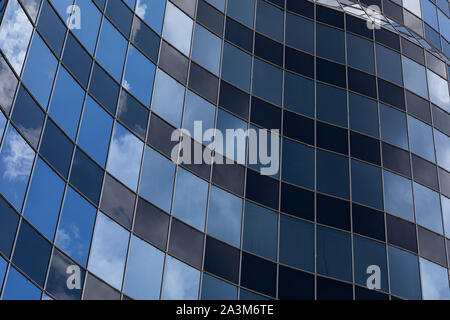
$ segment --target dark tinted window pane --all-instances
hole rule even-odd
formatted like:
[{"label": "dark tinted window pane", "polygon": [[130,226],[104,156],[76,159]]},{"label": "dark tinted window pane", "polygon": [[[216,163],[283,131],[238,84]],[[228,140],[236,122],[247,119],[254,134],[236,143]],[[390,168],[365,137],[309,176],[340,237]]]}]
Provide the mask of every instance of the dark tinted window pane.
[{"label": "dark tinted window pane", "polygon": [[51,120],[46,121],[46,125],[40,148],[41,153],[59,173],[66,177],[67,177],[73,149],[73,144],[56,126]]},{"label": "dark tinted window pane", "polygon": [[355,17],[351,15],[346,15],[346,25],[347,31],[349,31],[360,35],[371,39],[373,38],[373,32],[371,29],[367,28],[367,21]]},{"label": "dark tinted window pane", "polygon": [[120,293],[105,283],[101,281],[91,274],[88,274],[84,290],[83,296],[83,300],[120,300]]},{"label": "dark tinted window pane", "polygon": [[217,98],[218,84],[218,79],[207,71],[194,63],[191,63],[191,66],[189,80],[189,86],[198,92],[204,97],[211,101],[211,102],[216,103]]},{"label": "dark tinted window pane", "polygon": [[266,260],[261,259],[247,253],[243,253],[242,260],[241,281],[241,285],[253,290],[263,293],[270,296],[275,296],[276,286],[276,264],[270,262]]},{"label": "dark tinted window pane", "polygon": [[101,209],[111,217],[119,222],[125,226],[129,228],[131,227],[135,201],[135,197],[133,193],[126,188],[116,180],[109,175],[105,175],[105,180],[102,197],[101,204]]},{"label": "dark tinted window pane", "polygon": [[122,1],[110,1],[107,6],[106,11],[107,16],[111,19],[116,26],[127,36],[129,35],[131,24],[133,17],[132,13],[126,6]]},{"label": "dark tinted window pane", "polygon": [[284,63],[286,68],[295,72],[309,77],[314,77],[314,57],[308,54],[286,47],[285,58],[286,62]]},{"label": "dark tinted window pane", "polygon": [[350,204],[346,201],[333,198],[318,194],[317,197],[317,222],[323,224],[350,231]]},{"label": "dark tinted window pane", "polygon": [[278,295],[279,299],[284,300],[314,300],[314,276],[303,272],[294,270],[280,265],[279,274]]},{"label": "dark tinted window pane", "polygon": [[399,87],[389,83],[381,79],[378,79],[379,99],[392,105],[404,110],[405,108],[404,90],[403,89]]},{"label": "dark tinted window pane", "polygon": [[411,175],[411,171],[409,153],[403,150],[390,145],[385,143],[382,144],[383,156],[383,165],[384,167],[410,177]]},{"label": "dark tinted window pane", "polygon": [[351,131],[350,137],[351,145],[350,149],[351,151],[351,156],[363,160],[370,162],[377,165],[381,165],[380,148],[380,144],[378,140],[365,136],[352,132]]},{"label": "dark tinted window pane", "polygon": [[281,123],[281,109],[278,108],[257,98],[253,98],[252,101],[251,116],[250,120],[254,123],[270,130],[275,129],[280,129]]},{"label": "dark tinted window pane", "polygon": [[327,24],[335,26],[342,29],[344,28],[344,15],[342,12],[336,11],[332,9],[320,6],[316,6],[316,18],[318,21],[323,22]]},{"label": "dark tinted window pane", "polygon": [[159,36],[148,27],[139,19],[135,18],[133,23],[133,27],[131,37],[132,42],[140,49],[151,59],[155,62],[157,61],[159,48],[160,40]]},{"label": "dark tinted window pane", "polygon": [[353,289],[352,285],[345,283],[321,277],[317,277],[317,300],[353,300]]},{"label": "dark tinted window pane", "polygon": [[226,26],[225,39],[230,41],[236,45],[252,53],[253,45],[253,32],[249,29],[242,25],[229,18],[227,18],[226,22]]},{"label": "dark tinted window pane", "polygon": [[201,0],[199,0],[197,10],[197,20],[222,37],[223,30],[224,18],[223,14],[222,14],[206,2]]},{"label": "dark tinted window pane", "polygon": [[144,200],[140,198],[137,205],[135,221],[135,226],[134,231],[140,236],[159,247],[164,249],[166,248],[168,228],[169,224],[169,217],[159,209]]},{"label": "dark tinted window pane", "polygon": [[201,265],[203,253],[203,234],[188,226],[182,223],[175,219],[172,220],[171,228],[169,248],[169,252],[173,254],[183,260],[195,266],[200,267]]},{"label": "dark tinted window pane", "polygon": [[150,120],[150,125],[148,133],[147,142],[154,147],[165,154],[170,157],[173,149],[178,142],[179,141],[171,141],[172,132],[176,129],[155,114],[152,114]]},{"label": "dark tinted window pane", "polygon": [[29,276],[40,285],[43,286],[46,274],[51,251],[51,245],[30,226],[27,222],[23,221],[21,225],[16,244],[13,257],[13,263],[26,273]]},{"label": "dark tinted window pane", "polygon": [[236,114],[246,119],[248,118],[249,108],[249,99],[250,101],[249,95],[238,89],[230,85],[223,81],[221,83],[219,105]]},{"label": "dark tinted window pane", "polygon": [[86,87],[87,87],[89,77],[92,63],[92,59],[70,32],[69,33],[65,47],[62,61],[81,83]]},{"label": "dark tinted window pane", "polygon": [[348,68],[348,85],[349,89],[354,91],[371,97],[376,99],[376,88],[375,77],[351,68]]},{"label": "dark tinted window pane", "polygon": [[419,249],[420,255],[427,258],[431,260],[439,263],[442,265],[446,265],[446,254],[444,238],[436,234],[421,227],[418,228]]},{"label": "dark tinted window pane", "polygon": [[385,230],[384,215],[382,212],[378,211],[354,204],[353,203],[352,209],[353,231],[360,234],[380,240],[385,242]]},{"label": "dark tinted window pane", "polygon": [[422,183],[434,189],[438,190],[439,186],[438,187],[437,173],[436,171],[437,169],[435,165],[425,160],[414,155],[412,155],[412,160],[413,174],[414,180]]},{"label": "dark tinted window pane", "polygon": [[317,146],[326,149],[344,154],[348,154],[348,130],[329,125],[323,123],[317,122],[316,129],[317,127]]},{"label": "dark tinted window pane", "polygon": [[389,243],[409,250],[417,253],[417,248],[416,229],[414,224],[392,216],[390,215],[386,215],[387,231],[387,239]]},{"label": "dark tinted window pane", "polygon": [[182,55],[182,54],[167,43],[163,40],[161,47],[161,51],[159,63],[161,68],[171,75],[176,79],[181,82],[185,84],[187,80],[188,63],[188,59]]},{"label": "dark tinted window pane", "polygon": [[[281,198],[281,211],[295,216],[313,221],[314,219],[314,193],[306,190],[294,187],[294,186],[282,183]],[[297,204],[299,203],[303,204],[300,206]]]},{"label": "dark tinted window pane", "polygon": [[314,4],[308,1],[304,0],[286,0],[286,5],[287,9],[296,13],[303,15],[307,17],[312,18],[314,17]]},{"label": "dark tinted window pane", "polygon": [[256,55],[262,58],[280,66],[280,68],[283,64],[283,46],[277,42],[274,41],[257,33],[255,36],[255,55]]},{"label": "dark tinted window pane", "polygon": [[41,11],[38,23],[38,28],[50,45],[51,47],[56,53],[58,55],[60,54],[66,31],[67,30],[64,26],[62,22],[58,17],[56,13],[46,0],[41,10]]},{"label": "dark tinted window pane", "polygon": [[338,86],[344,88],[346,87],[346,77],[345,66],[340,65],[335,63],[324,60],[318,58],[316,61],[316,75],[318,80]]},{"label": "dark tinted window pane", "polygon": [[118,96],[119,88],[116,82],[108,75],[105,72],[97,63],[94,68],[90,86],[90,91],[94,97],[98,99],[100,103],[104,105],[112,114],[115,114],[117,100]]},{"label": "dark tinted window pane", "polygon": [[217,184],[238,194],[243,195],[245,169],[243,166],[236,164],[215,164],[213,168],[212,177],[212,181]]},{"label": "dark tinted window pane", "polygon": [[18,215],[15,212],[6,202],[3,198],[0,197],[0,250],[5,256],[9,258],[11,251],[19,219]]},{"label": "dark tinted window pane", "polygon": [[314,121],[305,117],[286,111],[282,114],[284,114],[283,128],[284,135],[296,140],[304,142],[309,144],[314,145]]},{"label": "dark tinted window pane", "polygon": [[426,122],[431,123],[431,114],[429,105],[428,101],[408,91],[406,91],[407,108],[408,112],[416,116],[422,120]]},{"label": "dark tinted window pane", "polygon": [[126,126],[144,140],[147,128],[148,118],[149,111],[133,97],[125,91],[123,90],[120,95],[118,106],[117,115],[118,119],[123,122]]},{"label": "dark tinted window pane", "polygon": [[205,258],[204,267],[205,271],[209,272],[228,280],[234,283],[238,282],[239,273],[239,269],[240,251],[224,243],[212,238],[207,237],[205,251]]},{"label": "dark tinted window pane", "polygon": [[275,209],[278,209],[278,204],[279,184],[277,181],[266,176],[264,176],[251,170],[248,170],[247,173],[246,196],[247,198],[255,201]]}]

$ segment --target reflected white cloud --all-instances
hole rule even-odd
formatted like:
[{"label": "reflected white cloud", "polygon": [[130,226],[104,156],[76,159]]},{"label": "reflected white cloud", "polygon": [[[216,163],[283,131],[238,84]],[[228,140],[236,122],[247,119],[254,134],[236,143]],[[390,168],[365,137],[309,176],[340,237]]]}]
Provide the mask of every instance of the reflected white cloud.
[{"label": "reflected white cloud", "polygon": [[93,243],[90,256],[88,269],[103,279],[108,283],[117,289],[121,289],[127,250],[128,245],[129,233],[112,220],[100,213],[98,216]]},{"label": "reflected white cloud", "polygon": [[136,190],[143,148],[143,143],[138,140],[134,135],[130,133],[120,125],[116,124],[114,135],[111,144],[107,169],[111,173],[133,190]]},{"label": "reflected white cloud", "polygon": [[23,10],[16,0],[11,0],[8,5],[0,31],[0,47],[17,73],[20,74],[24,61],[27,48],[30,38],[32,30],[31,24]]},{"label": "reflected white cloud", "polygon": [[187,56],[189,56],[192,33],[193,24],[193,20],[169,2],[167,3],[166,16],[164,26],[163,36],[167,40],[178,49]]},{"label": "reflected white cloud", "polygon": [[421,272],[422,287],[423,297],[424,300],[450,300],[450,293],[447,270],[440,266],[422,258],[420,258]]},{"label": "reflected white cloud", "polygon": [[450,100],[448,84],[445,80],[429,70],[427,70],[428,81],[428,85],[430,93],[430,100],[437,105],[444,109],[448,112],[450,112]]},{"label": "reflected white cloud", "polygon": [[9,134],[8,139],[6,139],[5,144],[2,151],[2,160],[5,170],[3,173],[3,179],[10,181],[25,181],[28,179],[32,165],[34,157],[34,152],[22,138],[18,133],[14,131],[10,131]]},{"label": "reflected white cloud", "polygon": [[18,81],[17,80],[10,68],[4,60],[0,57],[0,83],[2,84],[0,87],[0,106],[4,108],[8,112],[10,109],[12,101]]},{"label": "reflected white cloud", "polygon": [[148,8],[146,3],[143,3],[145,2],[141,0],[137,0],[136,9],[136,13],[141,19],[145,20],[145,16]]},{"label": "reflected white cloud", "polygon": [[198,298],[199,281],[200,277],[200,272],[173,258],[168,255],[167,260],[163,292],[163,299],[172,300],[193,300]]},{"label": "reflected white cloud", "polygon": [[80,232],[79,228],[75,225],[70,225],[70,229],[61,228],[58,230],[57,239],[56,241],[58,246],[68,254],[73,257],[76,257],[84,255],[85,251],[82,240],[80,237]]}]

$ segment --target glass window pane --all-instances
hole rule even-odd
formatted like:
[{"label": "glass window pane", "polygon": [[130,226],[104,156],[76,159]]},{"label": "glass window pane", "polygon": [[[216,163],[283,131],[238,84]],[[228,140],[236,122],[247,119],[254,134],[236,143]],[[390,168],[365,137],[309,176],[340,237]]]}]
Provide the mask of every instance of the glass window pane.
[{"label": "glass window pane", "polygon": [[201,300],[237,300],[237,287],[213,277],[203,273],[202,282],[202,289]]},{"label": "glass window pane", "polygon": [[312,54],[314,50],[314,22],[303,18],[293,14],[287,13],[286,18],[286,44],[294,47]]},{"label": "glass window pane", "polygon": [[3,172],[0,176],[0,191],[18,211],[21,211],[22,206],[35,154],[31,148],[23,139],[12,126],[9,126],[8,130],[5,136],[0,152],[0,172]]},{"label": "glass window pane", "polygon": [[282,175],[283,180],[294,184],[312,189],[314,189],[314,149],[303,144],[294,142],[288,139],[283,139],[283,164]]},{"label": "glass window pane", "polygon": [[208,220],[207,233],[217,238],[240,248],[241,228],[242,204],[241,199],[219,188],[211,186],[208,216]]},{"label": "glass window pane", "polygon": [[112,220],[99,212],[97,218],[93,241],[89,261],[88,269],[99,276],[109,284],[119,290],[121,289],[129,238],[129,232],[117,224]]},{"label": "glass window pane", "polygon": [[441,198],[442,210],[444,219],[445,233],[448,238],[450,235],[450,199],[447,198],[443,196],[441,196]]},{"label": "glass window pane", "polygon": [[154,30],[160,34],[161,32],[163,22],[164,12],[166,0],[137,0],[136,9],[136,14],[142,19]]},{"label": "glass window pane", "polygon": [[315,112],[314,109],[314,82],[306,78],[298,76],[288,72],[284,72],[285,76],[284,103],[285,108],[303,114],[307,116],[314,117]]},{"label": "glass window pane", "polygon": [[174,202],[173,215],[178,218],[204,232],[205,225],[206,209],[208,193],[208,183],[185,170],[180,167],[179,166],[177,174],[176,187]]},{"label": "glass window pane", "polygon": [[277,252],[278,226],[278,214],[272,211],[256,205],[250,202],[246,202],[244,218],[243,249],[255,254],[262,256],[275,261]]},{"label": "glass window pane", "polygon": [[22,78],[24,83],[43,108],[47,107],[48,102],[57,66],[57,60],[43,41],[38,34],[35,34],[31,45],[26,64]]},{"label": "glass window pane", "polygon": [[378,120],[378,113],[377,102],[373,100],[351,93],[349,93],[349,113],[350,129],[358,131],[370,135],[374,137],[379,137]]},{"label": "glass window pane", "polygon": [[381,170],[375,166],[369,165],[359,161],[352,160],[352,197],[353,201],[368,205],[381,210],[383,209],[383,201],[381,181]]},{"label": "glass window pane", "polygon": [[347,98],[346,91],[342,90],[326,85],[318,83],[317,85],[316,102],[316,114],[318,119],[332,123],[340,126],[347,127]]},{"label": "glass window pane", "polygon": [[403,84],[402,78],[401,61],[400,54],[395,52],[392,50],[388,49],[382,45],[376,44],[376,50],[377,58],[376,56],[377,64],[377,70],[378,76],[390,81],[396,84],[401,85]]},{"label": "glass window pane", "polygon": [[[8,1],[8,6],[6,10],[0,30],[0,47],[16,72],[19,75],[21,72],[33,28],[22,8],[17,0]],[[20,25],[20,28],[15,27]]]},{"label": "glass window pane", "polygon": [[353,242],[354,246],[355,282],[363,286],[367,286],[368,279],[372,273],[368,273],[368,267],[372,266],[376,266],[380,268],[380,280],[381,290],[387,292],[388,290],[388,276],[386,256],[386,248],[385,244],[367,239],[356,235]]},{"label": "glass window pane", "polygon": [[158,300],[160,296],[161,283],[164,259],[164,253],[135,236],[132,236],[127,268],[125,284],[124,289],[124,293],[130,297],[137,300]]},{"label": "glass window pane", "polygon": [[220,74],[219,73],[221,50],[222,43],[221,39],[216,36],[200,25],[196,23],[195,30],[194,39],[192,53],[192,59],[208,70],[216,75]]},{"label": "glass window pane", "polygon": [[116,123],[113,136],[111,142],[107,167],[107,170],[115,176],[126,185],[133,190],[136,190],[138,179],[143,149],[143,143],[120,124]]},{"label": "glass window pane", "polygon": [[147,106],[149,106],[152,93],[153,83],[156,66],[133,46],[130,46],[128,54],[125,73],[123,82],[123,86],[143,103]]},{"label": "glass window pane", "polygon": [[426,80],[425,67],[409,59],[402,55],[403,71],[403,75],[405,84],[405,88],[427,99],[428,97],[428,93]]},{"label": "glass window pane", "polygon": [[325,26],[321,24],[317,23],[316,26],[316,47],[317,55],[328,59],[343,63],[345,63],[345,45],[344,32],[337,29]]},{"label": "glass window pane", "polygon": [[86,101],[82,122],[78,139],[78,145],[84,149],[88,154],[102,166],[105,166],[111,132],[113,121],[106,111],[97,104],[92,98],[88,97]]},{"label": "glass window pane", "polygon": [[49,114],[56,123],[74,140],[76,135],[80,118],[85,92],[76,82],[68,72],[62,67],[60,67],[51,101]]},{"label": "glass window pane", "polygon": [[146,146],[146,149],[142,171],[142,175],[139,194],[160,208],[170,213],[175,171],[175,164],[151,148]]},{"label": "glass window pane", "polygon": [[392,173],[388,171],[384,171],[384,192],[386,211],[390,213],[410,221],[414,222],[414,213],[411,181],[398,175]]},{"label": "glass window pane", "polygon": [[432,128],[424,123],[408,115],[408,122],[411,151],[425,158],[430,161],[435,162],[435,158],[434,149]]},{"label": "glass window pane", "polygon": [[[197,140],[202,140],[203,135],[205,131],[209,129],[214,128],[215,114],[216,110],[214,105],[211,104],[202,98],[198,95],[189,90],[187,91],[186,101],[183,119],[183,129],[187,129],[192,137]],[[201,121],[202,130],[201,137],[194,137],[195,121]]]},{"label": "glass window pane", "polygon": [[408,144],[406,122],[406,118],[405,114],[401,112],[387,106],[380,104],[380,111],[381,133],[381,137],[383,140],[402,148],[408,150]]},{"label": "glass window pane", "polygon": [[347,33],[347,57],[349,66],[363,70],[370,73],[374,73],[374,53],[373,42],[351,34]]},{"label": "glass window pane", "polygon": [[[15,93],[17,87],[18,81],[12,70],[9,66],[4,58],[0,56],[0,76],[3,80],[2,87],[0,91],[0,107],[4,110],[6,114],[9,114]],[[0,120],[0,132],[3,132],[4,121]],[[2,119],[3,114],[0,117]]]},{"label": "glass window pane", "polygon": [[152,110],[171,124],[176,127],[180,127],[183,104],[184,100],[185,90],[183,86],[160,69],[159,68],[156,76],[154,94],[152,105]]},{"label": "glass window pane", "polygon": [[54,236],[64,190],[65,183],[58,176],[58,175],[39,158],[36,164],[31,182],[30,188],[28,194],[24,212],[24,216],[41,232],[49,239],[52,240]]},{"label": "glass window pane", "polygon": [[349,197],[349,173],[348,158],[323,151],[319,150],[317,152],[317,191],[329,194],[348,199]]},{"label": "glass window pane", "polygon": [[431,102],[432,102],[442,108],[448,112],[450,112],[450,100],[448,88],[448,83],[442,78],[433,72],[427,69],[428,88],[429,88]]},{"label": "glass window pane", "polygon": [[30,281],[21,274],[15,268],[11,267],[9,271],[7,280],[6,281],[2,298],[4,300],[40,300],[42,292]]},{"label": "glass window pane", "polygon": [[56,237],[55,244],[81,265],[85,266],[87,262],[91,240],[96,214],[95,208],[91,205],[75,191],[69,187],[67,191]]},{"label": "glass window pane", "polygon": [[76,29],[71,30],[77,37],[85,46],[92,55],[94,51],[100,24],[101,15],[99,11],[95,6],[92,1],[78,1],[76,5],[80,7],[80,12],[82,12],[82,28]]},{"label": "glass window pane", "polygon": [[197,300],[198,296],[200,277],[200,272],[197,270],[187,265],[172,257],[168,256],[166,262],[164,283],[162,295],[162,299],[169,300]]},{"label": "glass window pane", "polygon": [[193,26],[193,22],[191,18],[190,18],[180,10],[169,2],[167,3],[166,14],[164,24],[163,37],[170,43],[183,53],[184,55],[189,56]]},{"label": "glass window pane", "polygon": [[253,92],[255,95],[267,100],[277,105],[281,105],[281,96],[282,74],[281,70],[273,66],[258,59],[254,59],[253,84]]},{"label": "glass window pane", "polygon": [[449,277],[448,270],[442,267],[423,258],[420,258],[421,279],[423,299],[426,300],[450,300]]},{"label": "glass window pane", "polygon": [[281,42],[283,41],[284,14],[282,10],[270,4],[265,1],[259,0],[257,1],[256,22],[256,30],[273,38]]},{"label": "glass window pane", "polygon": [[250,88],[251,64],[251,56],[243,51],[234,46],[230,44],[225,42],[223,53],[222,70],[222,78],[228,81],[242,89],[248,92]]},{"label": "glass window pane", "polygon": [[255,0],[249,0],[245,1],[239,0],[228,0],[227,11],[228,15],[232,17],[242,23],[251,28],[253,28],[254,22],[255,4]]},{"label": "glass window pane", "polygon": [[99,39],[96,56],[97,59],[104,68],[105,68],[119,83],[122,77],[123,65],[124,64],[127,47],[127,42],[117,29],[106,19],[104,19],[102,26],[101,34]]},{"label": "glass window pane", "polygon": [[320,226],[317,226],[317,272],[320,274],[348,281],[352,281],[351,252],[351,245],[350,234],[336,230]]},{"label": "glass window pane", "polygon": [[280,220],[280,256],[279,258],[281,263],[312,272],[314,271],[314,228],[313,224],[297,219],[285,215],[281,215]]},{"label": "glass window pane", "polygon": [[441,234],[443,233],[440,201],[439,194],[417,183],[414,183],[414,196],[416,211],[416,215],[417,223],[423,226]]},{"label": "glass window pane", "polygon": [[448,171],[450,171],[450,138],[447,136],[436,130],[434,130],[435,144],[436,148],[437,162],[440,166],[444,168]]},{"label": "glass window pane", "polygon": [[388,247],[389,259],[390,285],[392,294],[403,298],[415,300],[421,299],[420,287],[419,270],[418,260],[417,256],[402,250],[390,246]]}]

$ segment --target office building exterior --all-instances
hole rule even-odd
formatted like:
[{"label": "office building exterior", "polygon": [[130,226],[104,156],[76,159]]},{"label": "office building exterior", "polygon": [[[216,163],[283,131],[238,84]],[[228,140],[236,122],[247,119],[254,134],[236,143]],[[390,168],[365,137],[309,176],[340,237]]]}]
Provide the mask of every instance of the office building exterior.
[{"label": "office building exterior", "polygon": [[[1,0],[0,5],[0,294],[1,300],[181,299],[255,300],[260,299],[392,299],[449,299],[450,229],[450,104],[448,79],[450,50],[449,1],[443,0]],[[238,133],[254,131],[258,139],[240,138]],[[253,158],[255,149],[268,151]],[[221,152],[229,158],[218,162]],[[264,171],[271,164],[276,170]]]}]

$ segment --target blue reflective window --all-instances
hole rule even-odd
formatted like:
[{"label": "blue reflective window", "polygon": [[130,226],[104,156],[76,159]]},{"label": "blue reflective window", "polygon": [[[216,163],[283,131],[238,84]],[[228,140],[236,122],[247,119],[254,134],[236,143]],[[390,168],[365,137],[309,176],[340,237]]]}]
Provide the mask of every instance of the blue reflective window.
[{"label": "blue reflective window", "polygon": [[408,299],[421,299],[420,286],[419,272],[418,257],[415,255],[405,251],[389,246],[388,249],[389,259],[390,283],[391,293],[400,297]]},{"label": "blue reflective window", "polygon": [[87,262],[92,233],[93,231],[96,213],[95,208],[91,205],[75,191],[69,187],[67,191],[56,237],[55,244],[81,265],[85,266]]},{"label": "blue reflective window", "polygon": [[92,246],[90,254],[88,269],[115,288],[120,290],[122,285],[124,269],[128,246],[129,236],[129,232],[127,231],[105,215],[99,213],[97,218]]},{"label": "blue reflective window", "polygon": [[388,274],[386,258],[386,246],[382,243],[357,236],[353,237],[353,243],[355,270],[355,282],[363,286],[367,286],[367,280],[372,273],[367,271],[369,266],[378,266],[380,269],[380,283],[381,287],[379,289],[388,292]]},{"label": "blue reflective window", "polygon": [[363,70],[370,73],[374,73],[374,51],[373,42],[351,34],[347,33],[347,57],[349,66]]},{"label": "blue reflective window", "polygon": [[352,199],[357,202],[368,205],[381,210],[383,209],[383,200],[381,180],[381,170],[377,167],[358,161],[352,159]]},{"label": "blue reflective window", "polygon": [[102,26],[101,34],[99,39],[96,56],[97,59],[104,68],[105,68],[119,83],[122,77],[123,65],[124,64],[127,47],[127,42],[117,29],[106,19],[104,19]]},{"label": "blue reflective window", "polygon": [[126,275],[126,280],[124,288],[124,293],[130,297],[137,300],[157,300],[160,296],[161,283],[164,260],[164,253],[135,236],[132,236]]},{"label": "blue reflective window", "polygon": [[51,0],[52,3],[59,14],[64,18],[68,18],[69,14],[69,13],[66,12],[68,6],[72,5],[74,1],[72,0],[60,0],[62,1],[55,0]]},{"label": "blue reflective window", "polygon": [[137,186],[143,149],[143,143],[136,137],[121,125],[117,123],[115,124],[114,133],[111,142],[108,159],[107,170],[111,173],[132,190],[136,190]]},{"label": "blue reflective window", "polygon": [[194,300],[198,299],[198,295],[200,278],[200,272],[197,270],[187,265],[172,257],[168,256],[166,262],[163,291],[162,292],[162,299],[169,300]]},{"label": "blue reflective window", "polygon": [[152,106],[152,110],[171,124],[176,127],[180,127],[185,91],[184,86],[179,83],[160,69],[158,69],[155,84]]},{"label": "blue reflective window", "polygon": [[314,50],[314,22],[303,18],[293,14],[287,13],[286,18],[286,44],[294,47],[312,54]]},{"label": "blue reflective window", "polygon": [[450,138],[447,136],[436,130],[434,130],[435,144],[436,149],[437,163],[448,171],[450,171]]},{"label": "blue reflective window", "polygon": [[428,94],[426,78],[425,67],[409,59],[402,55],[403,76],[405,85],[405,88],[421,96],[426,99],[428,99]]},{"label": "blue reflective window", "polygon": [[256,30],[273,38],[281,42],[283,41],[284,23],[284,12],[280,9],[272,5],[267,2],[262,0],[257,0],[256,21]]},{"label": "blue reflective window", "polygon": [[97,104],[92,98],[88,97],[86,101],[82,122],[78,139],[78,145],[84,149],[91,157],[104,167],[105,165],[111,133],[113,121],[106,111]]},{"label": "blue reflective window", "polygon": [[0,172],[3,172],[0,176],[0,191],[11,203],[18,211],[21,211],[22,206],[32,166],[35,154],[31,148],[23,139],[12,126],[9,126],[8,130],[5,136],[0,152]]},{"label": "blue reflective window", "polygon": [[250,88],[251,64],[251,56],[243,51],[232,45],[226,42],[225,43],[223,52],[222,69],[222,78],[228,81],[242,89],[248,92]]},{"label": "blue reflective window", "polygon": [[[0,39],[8,39],[8,41],[0,41],[0,47],[16,72],[19,75],[21,72],[29,42],[33,28],[22,8],[17,0],[12,0],[8,2],[7,9],[5,13],[0,31]],[[20,28],[14,27],[20,25]]]},{"label": "blue reflective window", "polygon": [[[205,131],[214,128],[215,114],[216,111],[215,106],[205,100],[196,94],[189,90],[188,90],[187,94],[183,120],[183,129],[188,130],[191,136],[197,140],[201,140]],[[194,129],[195,121],[201,121],[202,128],[201,137],[194,137]]]},{"label": "blue reflective window", "polygon": [[85,93],[84,91],[67,71],[64,67],[60,67],[51,101],[49,114],[64,131],[74,140],[76,135]]},{"label": "blue reflective window", "polygon": [[280,249],[279,258],[281,263],[312,272],[314,271],[314,225],[305,221],[284,215],[281,215],[280,220]]},{"label": "blue reflective window", "polygon": [[430,96],[430,101],[444,109],[448,112],[450,112],[450,98],[448,88],[448,83],[442,78],[433,72],[427,69],[427,75],[428,85]]},{"label": "blue reflective window", "polygon": [[423,0],[421,1],[422,5],[422,17],[424,21],[425,21],[432,26],[435,30],[439,30],[438,26],[436,8],[434,4],[428,0]]},{"label": "blue reflective window", "polygon": [[320,226],[317,226],[317,272],[323,275],[348,281],[352,281],[351,250],[351,245],[350,234],[336,230]]},{"label": "blue reflective window", "polygon": [[221,50],[222,44],[222,40],[206,29],[200,25],[196,23],[195,28],[194,39],[192,53],[192,59],[216,75],[220,74],[219,73]]},{"label": "blue reflective window", "polygon": [[237,287],[213,277],[203,273],[202,282],[202,287],[201,300],[237,300]]},{"label": "blue reflective window", "polygon": [[26,64],[22,78],[24,83],[43,108],[47,107],[48,102],[57,66],[57,60],[37,33],[34,36],[30,49]]},{"label": "blue reflective window", "polygon": [[395,215],[410,221],[414,222],[414,211],[413,204],[412,187],[411,180],[402,177],[398,175],[392,173],[388,171],[384,171],[384,186],[385,208],[387,212]]},{"label": "blue reflective window", "polygon": [[29,280],[16,270],[15,268],[11,267],[8,273],[8,277],[5,284],[4,289],[2,300],[40,300],[41,295],[41,291]]},{"label": "blue reflective window", "polygon": [[[179,167],[177,175],[176,187],[173,211],[173,215],[178,218],[204,232],[208,190],[208,183],[185,170]],[[195,192],[191,191],[195,190]]]},{"label": "blue reflective window", "polygon": [[[223,136],[223,143],[221,138],[217,138],[215,146],[215,150],[221,154],[227,156],[227,158],[237,161],[242,164],[245,163],[246,139],[244,143],[237,135],[233,140],[229,139],[225,139],[226,131],[227,129],[236,130],[247,130],[247,123],[234,116],[227,112],[219,109],[217,119],[217,126],[216,136],[219,135],[219,131]],[[234,149],[232,149],[231,141],[234,143]]]},{"label": "blue reflective window", "polygon": [[78,1],[76,5],[79,6],[82,17],[82,22],[81,28],[72,30],[77,37],[84,45],[92,55],[94,51],[100,24],[101,14],[92,1]]},{"label": "blue reflective window", "polygon": [[329,194],[348,199],[349,197],[349,171],[348,158],[323,151],[319,150],[317,152],[317,191]]},{"label": "blue reflective window", "polygon": [[408,115],[408,122],[409,132],[411,151],[421,156],[430,161],[435,162],[435,158],[432,128],[428,125]]},{"label": "blue reflective window", "polygon": [[312,189],[314,189],[314,149],[303,144],[297,143],[287,139],[283,139],[283,162],[282,177],[285,181]]},{"label": "blue reflective window", "polygon": [[441,201],[442,209],[444,220],[445,233],[448,238],[450,235],[450,199],[447,198],[443,196],[441,196]]},{"label": "blue reflective window", "polygon": [[253,82],[253,93],[257,96],[267,100],[277,105],[281,105],[282,77],[282,71],[275,67],[258,59],[254,59]]},{"label": "blue reflective window", "polygon": [[317,118],[321,120],[329,122],[340,126],[347,127],[347,98],[346,91],[330,86],[319,83],[317,83],[316,104],[316,110]]},{"label": "blue reflective window", "polygon": [[420,258],[420,262],[421,280],[423,299],[426,300],[450,300],[449,275],[448,270],[442,267],[423,258]]},{"label": "blue reflective window", "polygon": [[401,61],[400,54],[381,45],[376,44],[377,64],[377,70],[378,76],[390,81],[396,84],[401,85],[403,84],[402,78]]},{"label": "blue reflective window", "polygon": [[239,198],[219,188],[212,186],[211,188],[208,215],[208,220],[207,233],[219,239],[229,243],[237,247],[240,247],[241,230],[242,204],[242,200]]},{"label": "blue reflective window", "polygon": [[124,78],[123,86],[147,106],[149,106],[151,97],[155,72],[155,65],[142,54],[132,45],[129,50]]},{"label": "blue reflective window", "polygon": [[6,125],[6,118],[2,112],[0,112],[0,137],[3,137],[4,130]]},{"label": "blue reflective window", "polygon": [[54,236],[65,185],[64,181],[58,177],[58,175],[39,158],[36,163],[24,211],[24,216],[41,232],[49,239],[52,240]]},{"label": "blue reflective window", "polygon": [[228,0],[227,9],[227,14],[235,19],[253,29],[254,22],[255,6],[255,0],[249,0],[245,1],[239,0]]},{"label": "blue reflective window", "polygon": [[146,149],[143,167],[139,194],[160,208],[170,213],[175,170],[175,164],[151,148],[146,146]]},{"label": "blue reflective window", "polygon": [[333,28],[325,26],[317,22],[316,27],[316,49],[317,55],[328,59],[343,63],[345,63],[345,45],[344,32],[340,30]]},{"label": "blue reflective window", "polygon": [[224,12],[225,6],[225,4],[226,0],[205,0],[208,2],[218,9],[219,10],[223,12]]},{"label": "blue reflective window", "polygon": [[381,135],[382,140],[388,142],[404,149],[408,150],[407,126],[406,123],[406,115],[403,113],[390,107],[380,104],[380,113]]},{"label": "blue reflective window", "polygon": [[378,113],[377,102],[373,100],[351,93],[349,93],[349,111],[350,129],[361,132],[375,137],[379,137],[378,126]]},{"label": "blue reflective window", "polygon": [[154,30],[159,34],[161,34],[162,27],[164,15],[164,11],[166,2],[166,0],[137,0],[136,10],[136,14],[142,19]]},{"label": "blue reflective window", "polygon": [[440,199],[438,193],[419,184],[414,182],[414,196],[416,211],[416,215],[417,223],[423,226],[441,234],[443,233],[441,210]]},{"label": "blue reflective window", "polygon": [[243,249],[250,252],[267,258],[275,261],[277,256],[278,222],[278,214],[272,211],[256,205],[250,202],[246,202],[244,218]]},{"label": "blue reflective window", "polygon": [[315,112],[314,109],[314,82],[306,78],[299,76],[293,74],[285,71],[285,78],[284,103],[284,107],[290,110],[312,117],[314,117]]},{"label": "blue reflective window", "polygon": [[164,24],[163,37],[170,43],[185,55],[189,57],[191,43],[193,24],[193,20],[176,7],[169,2],[168,1],[166,9],[166,14]]},{"label": "blue reflective window", "polygon": [[[0,258],[0,284],[3,284],[5,274],[7,266],[7,262],[1,257]],[[0,290],[1,292],[2,285],[0,285]]]}]

